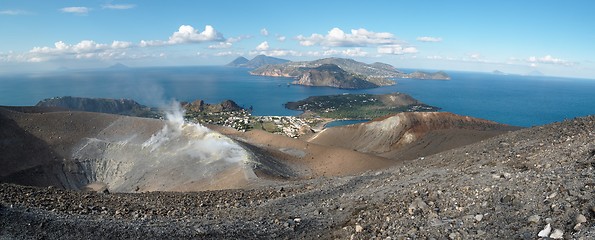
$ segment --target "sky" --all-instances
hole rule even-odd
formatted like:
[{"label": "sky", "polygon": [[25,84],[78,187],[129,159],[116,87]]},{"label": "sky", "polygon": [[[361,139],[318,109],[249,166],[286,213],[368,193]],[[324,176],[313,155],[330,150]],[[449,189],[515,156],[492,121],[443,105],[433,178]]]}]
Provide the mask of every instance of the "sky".
[{"label": "sky", "polygon": [[232,1],[226,0],[206,1],[60,0],[45,1],[33,0],[0,0],[0,73],[47,71],[62,69],[101,68],[120,63],[133,67],[164,66],[223,65],[240,56],[248,58],[261,54],[297,61],[333,57],[345,57],[369,63],[384,62],[403,68],[489,72],[496,70],[513,74],[526,74],[540,72],[546,75],[595,79],[595,13],[595,0],[562,1],[546,0],[500,1],[402,1],[398,0],[386,1]]}]

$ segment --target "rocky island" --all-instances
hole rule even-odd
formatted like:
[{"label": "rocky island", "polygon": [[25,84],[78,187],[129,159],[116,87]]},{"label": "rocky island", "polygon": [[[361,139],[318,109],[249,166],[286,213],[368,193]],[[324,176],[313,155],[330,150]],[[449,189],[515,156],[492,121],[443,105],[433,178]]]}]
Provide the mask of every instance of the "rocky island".
[{"label": "rocky island", "polygon": [[445,72],[431,73],[417,72],[408,74],[398,70],[389,64],[382,63],[378,63],[367,64],[350,59],[340,58],[326,58],[313,61],[295,62],[288,62],[280,64],[265,65],[249,72],[254,75],[281,77],[288,77],[298,79],[292,83],[294,84],[312,86],[321,86],[352,89],[360,89],[394,85],[396,82],[391,79],[399,78],[438,79],[451,79]]}]

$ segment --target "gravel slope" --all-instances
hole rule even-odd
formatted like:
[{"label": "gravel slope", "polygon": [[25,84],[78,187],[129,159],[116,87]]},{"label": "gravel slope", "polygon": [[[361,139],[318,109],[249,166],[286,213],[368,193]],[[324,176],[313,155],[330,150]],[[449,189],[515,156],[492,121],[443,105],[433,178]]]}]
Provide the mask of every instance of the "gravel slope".
[{"label": "gravel slope", "polygon": [[[228,190],[191,193],[175,193],[163,192],[132,194],[105,194],[68,191],[51,188],[37,188],[0,184],[0,237],[22,239],[71,239],[140,238],[144,239],[209,238],[249,239],[253,238],[310,239],[314,238],[395,239],[420,238],[451,239],[537,239],[539,234],[553,238],[578,239],[595,239],[595,117],[587,117],[509,133],[474,144],[408,162],[401,166],[354,176],[321,178],[283,183],[274,186],[243,190]],[[547,234],[542,230],[549,224],[551,232]]]}]

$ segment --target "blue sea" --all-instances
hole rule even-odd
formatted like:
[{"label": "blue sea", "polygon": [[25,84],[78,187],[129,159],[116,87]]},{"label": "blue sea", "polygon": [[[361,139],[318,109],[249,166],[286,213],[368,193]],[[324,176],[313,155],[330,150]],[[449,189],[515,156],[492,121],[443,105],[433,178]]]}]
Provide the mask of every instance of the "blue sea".
[{"label": "blue sea", "polygon": [[427,104],[439,107],[444,111],[487,119],[502,123],[525,127],[546,124],[570,118],[595,114],[595,80],[511,75],[498,75],[486,73],[458,72],[447,72],[453,79],[449,81],[442,81],[407,79],[397,79],[397,84],[393,86],[362,90],[350,90],[321,87],[311,87],[288,85],[291,79],[249,75],[248,69],[236,68],[199,66],[201,67],[178,67],[136,68],[113,70],[65,71],[59,72],[9,75],[0,75],[0,105],[14,105],[19,106],[34,105],[42,99],[59,96],[99,97],[104,98],[131,98],[142,104],[156,107],[165,105],[173,99],[180,101],[192,101],[196,99],[202,99],[211,104],[230,98],[245,108],[252,106],[254,115],[296,115],[300,112],[284,109],[283,104],[289,101],[295,101],[312,96],[348,93],[368,93],[379,94],[395,92],[406,93]]}]

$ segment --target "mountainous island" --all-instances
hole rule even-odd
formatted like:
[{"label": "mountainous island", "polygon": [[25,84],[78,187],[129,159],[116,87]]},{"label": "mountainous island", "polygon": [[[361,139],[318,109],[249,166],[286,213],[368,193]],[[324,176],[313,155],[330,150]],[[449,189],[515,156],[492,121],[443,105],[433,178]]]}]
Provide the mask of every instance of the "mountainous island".
[{"label": "mountainous island", "polygon": [[262,55],[258,55],[253,58],[254,59],[249,60],[246,58],[241,56],[229,63],[225,66],[233,67],[254,68],[258,68],[265,65],[278,64],[289,62],[289,60]]},{"label": "mountainous island", "polygon": [[439,79],[447,80],[451,78],[444,72],[431,73],[419,72],[408,74],[400,71],[388,64],[380,63],[367,64],[350,59],[340,58],[326,58],[312,61],[294,62],[288,62],[280,64],[269,65],[265,65],[251,71],[250,73],[254,75],[281,77],[288,77],[296,79],[293,84],[312,86],[321,86],[350,89],[360,89],[394,85],[396,84],[393,78]]},{"label": "mountainous island", "polygon": [[440,108],[427,105],[417,100],[406,94],[400,93],[393,93],[389,94],[376,95],[370,94],[347,94],[323,96],[314,96],[295,102],[289,102],[285,104],[285,107],[292,110],[304,111],[305,114],[314,114],[324,118],[343,119],[372,119],[384,116],[389,114],[393,114],[403,112],[417,112],[438,111]]}]

